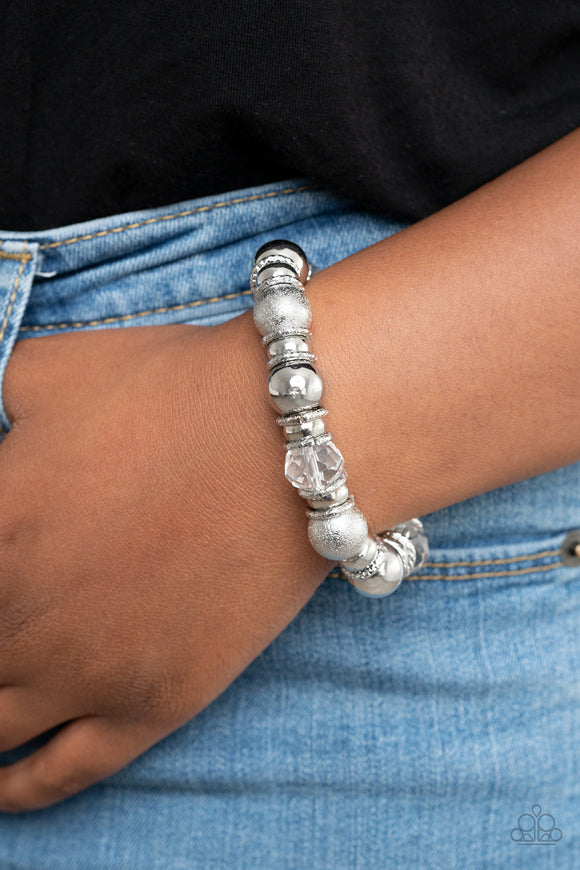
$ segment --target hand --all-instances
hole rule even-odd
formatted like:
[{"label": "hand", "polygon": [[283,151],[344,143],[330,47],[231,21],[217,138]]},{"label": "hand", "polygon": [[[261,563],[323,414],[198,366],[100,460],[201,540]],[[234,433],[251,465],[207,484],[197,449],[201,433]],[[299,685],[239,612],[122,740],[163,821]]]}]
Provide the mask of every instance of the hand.
[{"label": "hand", "polygon": [[315,553],[308,541],[304,503],[283,478],[284,439],[267,396],[265,355],[249,313],[214,328],[177,325],[73,333],[22,340],[14,348],[5,373],[4,402],[13,427],[0,448],[0,752],[18,746],[55,726],[63,725],[46,744],[22,760],[0,768],[0,811],[35,809],[52,804],[112,774],[201,711],[281,632],[311,596],[333,565]]}]

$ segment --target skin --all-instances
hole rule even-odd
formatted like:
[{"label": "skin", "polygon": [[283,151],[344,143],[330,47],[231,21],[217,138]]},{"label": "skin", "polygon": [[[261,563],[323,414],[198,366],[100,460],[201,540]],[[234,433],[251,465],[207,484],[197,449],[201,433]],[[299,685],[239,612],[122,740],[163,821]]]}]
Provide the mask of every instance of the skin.
[{"label": "skin", "polygon": [[[308,542],[305,504],[283,478],[284,440],[268,398],[266,356],[249,312],[214,328],[175,325],[52,335],[17,342],[6,369],[3,396],[13,428],[0,448],[0,751],[8,750],[57,725],[63,725],[45,745],[26,758],[0,769],[0,810],[12,813],[51,805],[116,772],[203,709],[228,686],[303,608],[334,564],[316,554]],[[580,134],[576,132],[439,213],[315,275],[307,285],[313,311],[313,346],[324,383],[327,427],[345,456],[350,488],[374,532],[497,487],[580,460],[580,332],[578,328],[580,272]]]}]

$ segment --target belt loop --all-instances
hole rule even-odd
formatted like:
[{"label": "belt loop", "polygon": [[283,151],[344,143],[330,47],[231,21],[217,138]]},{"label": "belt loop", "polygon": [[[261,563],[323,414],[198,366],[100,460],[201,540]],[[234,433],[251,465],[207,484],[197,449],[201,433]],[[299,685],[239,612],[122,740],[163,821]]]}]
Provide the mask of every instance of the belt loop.
[{"label": "belt loop", "polygon": [[27,305],[39,254],[39,244],[21,241],[0,240],[0,443],[10,429],[11,424],[6,414],[2,399],[2,386],[6,367],[13,348],[18,338],[19,329]]}]

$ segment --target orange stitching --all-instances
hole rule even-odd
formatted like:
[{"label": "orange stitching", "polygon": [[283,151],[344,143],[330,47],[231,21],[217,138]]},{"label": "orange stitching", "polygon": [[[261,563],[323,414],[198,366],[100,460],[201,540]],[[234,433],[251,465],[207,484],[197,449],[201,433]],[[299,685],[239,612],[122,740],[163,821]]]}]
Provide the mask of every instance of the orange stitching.
[{"label": "orange stitching", "polygon": [[257,194],[247,197],[241,197],[205,206],[148,219],[114,228],[55,242],[40,245],[40,249],[54,248],[98,237],[102,237],[112,233],[117,233],[162,221],[167,221],[218,208],[258,200],[296,193],[312,189],[318,189],[319,185],[305,185],[297,188],[290,188],[279,191],[273,191],[263,194]]},{"label": "orange stitching", "polygon": [[38,331],[71,328],[80,328],[125,321],[140,317],[173,311],[184,310],[208,303],[218,302],[252,294],[253,290],[244,290],[205,299],[201,299],[186,303],[178,304],[173,306],[156,308],[120,316],[115,316],[83,322],[74,322],[55,324],[24,326],[20,326],[20,331]]},{"label": "orange stitching", "polygon": [[561,559],[559,561],[543,566],[537,566],[532,569],[524,568],[511,570],[504,572],[482,572],[470,574],[459,574],[451,576],[439,575],[411,575],[405,579],[410,580],[455,580],[474,579],[490,577],[507,577],[522,574],[532,574],[552,570],[562,565]]},{"label": "orange stitching", "polygon": [[31,254],[13,254],[7,253],[0,251],[0,258],[19,261],[27,261],[33,258]]},{"label": "orange stitching", "polygon": [[551,556],[558,555],[561,549],[557,548],[552,550],[546,550],[528,555],[523,555],[498,559],[446,562],[442,561],[430,562],[426,562],[424,567],[437,567],[441,566],[450,567],[498,564],[505,564],[518,561],[524,561]]},{"label": "orange stitching", "polygon": [[[468,579],[479,579],[489,577],[508,577],[523,574],[532,574],[547,571],[561,567],[564,563],[560,560],[545,566],[538,566],[532,569],[518,569],[502,572],[482,572],[470,574],[460,574],[448,576],[442,575],[431,575],[413,574],[405,578],[405,581],[438,580],[451,581],[458,581]],[[342,574],[338,572],[333,571],[329,573],[328,577],[332,579],[342,579]]]}]

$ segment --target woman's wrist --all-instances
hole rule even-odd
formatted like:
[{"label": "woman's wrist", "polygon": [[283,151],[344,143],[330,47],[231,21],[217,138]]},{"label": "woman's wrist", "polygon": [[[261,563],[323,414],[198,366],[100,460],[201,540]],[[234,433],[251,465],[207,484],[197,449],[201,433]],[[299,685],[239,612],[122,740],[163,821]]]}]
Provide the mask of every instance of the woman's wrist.
[{"label": "woman's wrist", "polygon": [[577,294],[580,260],[577,242],[580,219],[580,136],[577,131],[449,208],[314,275],[307,287],[313,313],[312,346],[325,386],[324,404],[328,409],[327,425],[349,468],[349,487],[369,522],[377,531],[489,490],[580,460],[578,424],[580,352]]}]

